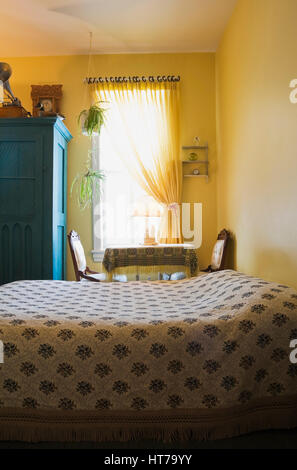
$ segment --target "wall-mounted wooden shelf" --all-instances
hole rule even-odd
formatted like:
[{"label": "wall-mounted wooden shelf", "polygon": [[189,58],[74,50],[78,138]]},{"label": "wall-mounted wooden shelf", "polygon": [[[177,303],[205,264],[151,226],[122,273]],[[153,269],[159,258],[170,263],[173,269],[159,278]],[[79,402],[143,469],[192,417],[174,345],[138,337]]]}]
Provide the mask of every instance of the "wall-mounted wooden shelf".
[{"label": "wall-mounted wooden shelf", "polygon": [[196,160],[184,160],[183,159],[182,164],[189,165],[187,164],[196,165],[206,165],[204,166],[205,170],[205,173],[197,175],[187,173],[183,175],[184,177],[189,178],[207,178],[208,181],[209,171],[208,148],[208,143],[204,144],[206,145],[196,146],[184,146],[183,145],[182,150],[201,150],[205,152],[205,158],[203,161],[202,159]]},{"label": "wall-mounted wooden shelf", "polygon": [[204,164],[202,163],[207,164],[209,164],[209,161],[207,160],[192,160],[194,161],[187,160],[183,160],[182,163],[189,164]]},{"label": "wall-mounted wooden shelf", "polygon": [[195,149],[200,150],[198,149],[203,150],[208,149],[208,145],[204,145],[206,146],[183,146],[182,149],[184,150],[188,150]]},{"label": "wall-mounted wooden shelf", "polygon": [[186,178],[208,178],[208,175],[204,174],[200,175],[198,175],[187,174],[183,176]]}]

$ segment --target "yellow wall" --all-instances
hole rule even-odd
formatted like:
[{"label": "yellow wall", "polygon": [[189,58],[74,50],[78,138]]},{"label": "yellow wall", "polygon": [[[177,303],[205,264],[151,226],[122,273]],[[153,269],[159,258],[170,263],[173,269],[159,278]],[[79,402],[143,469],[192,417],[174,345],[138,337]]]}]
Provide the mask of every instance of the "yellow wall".
[{"label": "yellow wall", "polygon": [[[217,222],[216,217],[216,191],[215,170],[216,148],[215,111],[215,55],[210,53],[186,54],[105,55],[93,56],[91,74],[104,76],[108,75],[163,74],[180,74],[182,79],[181,86],[181,144],[186,145],[191,145],[194,135],[199,135],[205,141],[209,141],[211,165],[210,169],[211,177],[208,185],[204,180],[196,179],[184,179],[183,202],[203,202],[203,244],[199,252],[199,260],[202,267],[208,266],[212,246],[216,237]],[[61,56],[57,57],[11,58],[1,59],[11,64],[13,71],[11,82],[14,93],[21,99],[23,104],[27,109],[31,111],[30,84],[45,84],[62,83],[64,91],[62,110],[66,117],[65,123],[74,137],[69,148],[69,160],[68,179],[69,185],[76,174],[83,169],[88,143],[88,139],[78,134],[77,117],[80,111],[86,106],[87,98],[83,79],[86,75],[88,58],[84,56]],[[80,233],[90,267],[99,268],[93,263],[91,255],[92,243],[91,211],[80,212],[74,200],[68,198],[68,229],[73,228]],[[68,251],[68,278],[73,280],[73,271],[70,256]]]},{"label": "yellow wall", "polygon": [[233,231],[236,238],[235,267],[240,271],[297,287],[297,105],[289,103],[289,82],[297,76],[297,35],[296,30],[297,0],[239,0],[221,43],[217,56],[217,91],[218,145],[218,227],[225,226]]}]

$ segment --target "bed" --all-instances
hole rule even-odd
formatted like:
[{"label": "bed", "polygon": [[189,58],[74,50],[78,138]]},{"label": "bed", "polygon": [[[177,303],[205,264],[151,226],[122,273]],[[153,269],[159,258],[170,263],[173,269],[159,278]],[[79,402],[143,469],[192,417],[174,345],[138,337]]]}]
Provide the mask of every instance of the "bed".
[{"label": "bed", "polygon": [[262,429],[297,427],[297,364],[290,362],[290,341],[297,338],[297,292],[291,288],[227,270],[175,282],[85,283],[57,281],[20,281],[0,286],[0,339],[4,344],[4,363],[0,365],[0,439],[34,441],[84,441],[123,440],[147,438],[167,440],[178,439],[216,439]]}]

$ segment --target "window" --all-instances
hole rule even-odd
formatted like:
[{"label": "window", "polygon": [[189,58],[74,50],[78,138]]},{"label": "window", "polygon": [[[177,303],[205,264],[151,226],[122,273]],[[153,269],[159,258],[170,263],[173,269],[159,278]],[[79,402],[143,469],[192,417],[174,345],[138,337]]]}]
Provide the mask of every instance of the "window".
[{"label": "window", "polygon": [[180,148],[178,111],[179,95],[177,83],[153,82],[147,81],[143,83],[124,83],[104,82],[96,85],[94,100],[106,102],[106,127],[102,128],[100,138],[94,140],[94,167],[105,170],[106,177],[100,201],[94,204],[93,210],[94,218],[94,260],[99,261],[105,248],[109,246],[129,246],[141,243],[146,235],[147,243],[160,230],[160,240],[164,243],[179,243],[183,240],[180,231],[180,209],[182,181],[182,174],[179,153]]},{"label": "window", "polygon": [[131,175],[125,167],[121,159],[117,154],[111,141],[112,138],[117,138],[117,132],[111,137],[103,126],[100,136],[93,137],[93,152],[94,166],[103,170],[105,175],[99,200],[94,204],[93,215],[94,247],[93,255],[95,261],[101,261],[106,247],[111,246],[117,246],[136,245],[141,244],[144,238],[146,223],[148,223],[150,233],[157,235],[160,221],[160,217],[151,217],[146,222],[146,218],[141,216],[147,210],[151,213],[156,212],[156,205],[161,209],[153,199],[147,196],[145,192]]}]

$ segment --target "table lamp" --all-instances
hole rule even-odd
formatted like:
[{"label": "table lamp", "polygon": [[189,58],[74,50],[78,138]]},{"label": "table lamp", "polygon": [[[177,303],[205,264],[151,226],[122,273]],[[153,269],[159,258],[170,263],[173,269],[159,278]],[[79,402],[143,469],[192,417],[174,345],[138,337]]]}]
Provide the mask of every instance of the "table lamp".
[{"label": "table lamp", "polygon": [[161,212],[160,207],[157,203],[153,201],[149,201],[148,203],[139,203],[134,210],[133,217],[141,217],[145,218],[145,230],[144,239],[142,245],[159,245],[155,238],[155,229],[154,225],[149,231],[149,218],[161,217]]}]

